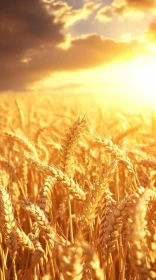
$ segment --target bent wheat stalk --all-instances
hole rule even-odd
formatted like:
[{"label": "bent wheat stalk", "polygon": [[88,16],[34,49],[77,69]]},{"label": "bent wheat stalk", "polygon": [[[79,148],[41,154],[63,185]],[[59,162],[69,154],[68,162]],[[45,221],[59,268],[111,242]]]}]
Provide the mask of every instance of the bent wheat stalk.
[{"label": "bent wheat stalk", "polygon": [[68,177],[65,173],[58,169],[43,162],[35,159],[25,154],[25,157],[32,166],[34,166],[34,167],[47,175],[49,175],[57,179],[67,190],[74,198],[78,200],[83,201],[86,199],[86,195],[84,191],[81,188],[78,183],[77,183],[72,179]]}]

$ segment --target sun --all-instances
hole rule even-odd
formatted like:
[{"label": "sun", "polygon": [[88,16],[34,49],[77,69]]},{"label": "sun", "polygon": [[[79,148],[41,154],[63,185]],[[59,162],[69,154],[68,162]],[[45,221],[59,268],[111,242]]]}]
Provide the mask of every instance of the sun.
[{"label": "sun", "polygon": [[147,61],[143,59],[144,60],[137,61],[134,63],[130,71],[129,80],[129,81],[136,90],[137,94],[138,92],[138,97],[143,99],[146,102],[156,107],[156,59],[149,60]]}]

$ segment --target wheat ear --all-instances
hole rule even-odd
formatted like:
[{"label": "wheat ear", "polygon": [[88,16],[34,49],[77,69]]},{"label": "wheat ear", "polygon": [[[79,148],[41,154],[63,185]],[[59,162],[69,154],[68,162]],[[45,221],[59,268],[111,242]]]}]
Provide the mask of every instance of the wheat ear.
[{"label": "wheat ear", "polygon": [[[32,217],[35,221],[36,223],[34,224],[35,228],[33,231],[34,232],[35,232],[36,226],[37,223],[37,226],[42,232],[45,236],[47,240],[48,240],[51,247],[53,248],[55,244],[55,242],[61,242],[64,244],[66,243],[66,239],[65,241],[64,238],[58,235],[55,230],[50,224],[43,210],[41,210],[39,206],[35,204],[28,200],[20,200],[20,204],[22,208],[29,212]],[[36,237],[38,237],[38,230],[36,230]]]},{"label": "wheat ear", "polygon": [[0,214],[1,228],[3,235],[4,233],[4,238],[5,240],[11,256],[14,259],[16,255],[18,247],[17,239],[16,234],[16,230],[17,228],[13,212],[13,208],[9,193],[7,191],[5,187],[0,184]]},{"label": "wheat ear", "polygon": [[82,117],[84,118],[78,118],[77,120],[70,129],[66,136],[64,140],[64,142],[61,148],[61,167],[62,171],[66,173],[69,177],[73,177],[73,171],[74,155],[76,147],[77,144],[80,137],[84,131],[86,127],[87,121],[86,117]]},{"label": "wheat ear", "polygon": [[100,250],[102,254],[110,253],[114,251],[117,245],[117,240],[121,230],[122,224],[122,217],[119,209],[117,209],[116,202],[117,201],[113,200],[111,192],[109,190],[105,190],[102,201],[101,206],[102,207],[101,212],[101,220],[99,232],[99,245],[101,248]]}]

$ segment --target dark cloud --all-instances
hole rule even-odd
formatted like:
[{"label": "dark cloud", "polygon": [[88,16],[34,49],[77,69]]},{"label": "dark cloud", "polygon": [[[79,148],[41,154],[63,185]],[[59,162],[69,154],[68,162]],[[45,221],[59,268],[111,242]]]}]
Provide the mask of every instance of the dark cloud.
[{"label": "dark cloud", "polygon": [[[8,85],[13,85],[14,76],[18,75],[20,80],[20,71],[23,71],[26,65],[22,64],[22,59],[31,56],[31,52],[35,51],[36,49],[40,49],[44,46],[52,45],[53,46],[64,41],[64,35],[62,34],[63,26],[63,22],[55,22],[55,16],[47,12],[45,4],[39,0],[1,0],[0,3],[0,55],[1,67],[0,88],[4,88],[11,87]],[[19,73],[14,73],[18,71]],[[15,80],[15,85],[17,82]]]},{"label": "dark cloud", "polygon": [[55,23],[55,17],[47,13],[42,2],[38,0],[5,0],[1,0],[0,7],[0,41],[1,53],[8,54],[23,53],[29,49],[39,45],[50,43],[55,44],[63,40],[63,36],[61,32],[63,25],[62,23]]}]

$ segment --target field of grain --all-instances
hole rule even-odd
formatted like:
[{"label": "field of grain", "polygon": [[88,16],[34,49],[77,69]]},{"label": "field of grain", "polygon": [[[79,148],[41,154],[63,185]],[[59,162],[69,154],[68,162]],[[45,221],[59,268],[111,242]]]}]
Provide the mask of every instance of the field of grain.
[{"label": "field of grain", "polygon": [[156,120],[155,116],[146,112],[124,106],[120,108],[115,107],[109,102],[98,105],[95,99],[91,103],[90,96],[85,99],[81,97],[57,96],[32,96],[28,94],[14,97],[8,94],[0,96],[0,280],[16,279],[23,280],[82,280],[139,280],[156,279],[156,135]]}]

